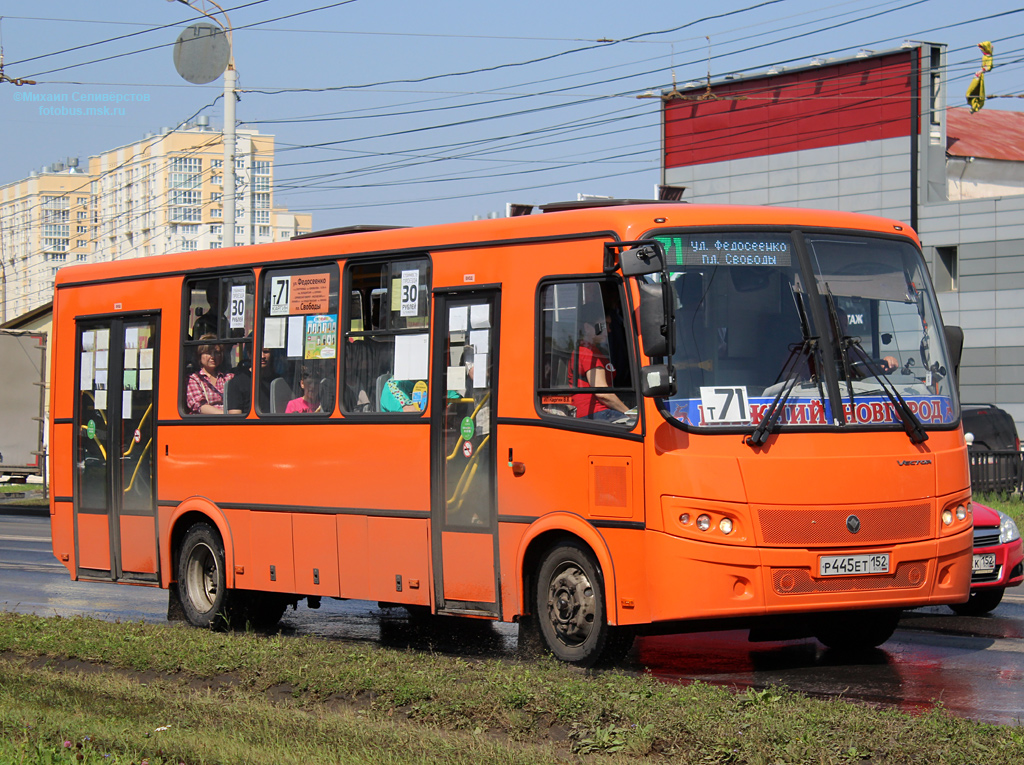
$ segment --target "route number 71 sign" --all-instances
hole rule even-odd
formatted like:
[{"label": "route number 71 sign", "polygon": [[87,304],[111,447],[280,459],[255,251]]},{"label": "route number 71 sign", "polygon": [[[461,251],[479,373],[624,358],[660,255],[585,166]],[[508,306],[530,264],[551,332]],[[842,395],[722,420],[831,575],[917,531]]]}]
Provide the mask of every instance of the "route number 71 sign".
[{"label": "route number 71 sign", "polygon": [[729,424],[751,422],[751,417],[749,404],[745,386],[712,386],[700,388],[701,402],[703,410],[704,420],[707,424]]}]

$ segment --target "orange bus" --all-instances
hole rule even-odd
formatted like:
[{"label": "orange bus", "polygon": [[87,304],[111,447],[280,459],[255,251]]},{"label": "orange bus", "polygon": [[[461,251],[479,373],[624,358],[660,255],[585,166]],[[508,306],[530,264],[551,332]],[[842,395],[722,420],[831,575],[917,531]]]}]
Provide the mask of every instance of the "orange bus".
[{"label": "orange bus", "polygon": [[744,627],[754,640],[812,637],[838,649],[876,646],[891,637],[901,608],[966,601],[971,577],[972,524],[967,453],[959,421],[956,374],[963,333],[943,326],[918,239],[905,225],[881,218],[812,210],[609,201],[550,205],[526,216],[416,228],[351,227],[286,242],[61,268],[54,292],[52,415],[52,549],[74,579],[170,588],[170,605],[196,626],[275,625],[287,606],[329,598],[369,600],[427,613],[515,622],[561,660],[587,666],[620,658],[636,635]]}]

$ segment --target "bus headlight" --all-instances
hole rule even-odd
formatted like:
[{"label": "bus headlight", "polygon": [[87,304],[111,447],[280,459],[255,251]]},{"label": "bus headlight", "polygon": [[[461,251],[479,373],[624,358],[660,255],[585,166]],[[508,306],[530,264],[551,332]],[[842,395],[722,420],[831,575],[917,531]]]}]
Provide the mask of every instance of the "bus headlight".
[{"label": "bus headlight", "polygon": [[682,513],[679,517],[679,522],[683,525],[689,525],[691,519],[689,513]]},{"label": "bus headlight", "polygon": [[733,521],[728,518],[723,518],[719,523],[719,529],[722,533],[726,535],[730,534],[733,530]]},{"label": "bus headlight", "polygon": [[953,511],[949,508],[945,508],[942,512],[941,516],[943,524],[947,526],[951,525],[953,521]]},{"label": "bus headlight", "polygon": [[957,519],[961,521],[965,520],[967,513],[967,507],[963,504],[959,504],[956,509],[956,515]]},{"label": "bus headlight", "polygon": [[706,514],[701,514],[697,519],[696,524],[698,529],[702,531],[706,531],[710,528],[711,522],[710,516]]}]

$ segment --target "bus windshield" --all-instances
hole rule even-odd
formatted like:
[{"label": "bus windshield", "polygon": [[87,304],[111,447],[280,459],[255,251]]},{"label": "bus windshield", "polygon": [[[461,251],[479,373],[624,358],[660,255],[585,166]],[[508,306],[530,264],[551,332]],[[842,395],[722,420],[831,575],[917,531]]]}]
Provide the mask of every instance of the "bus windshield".
[{"label": "bus windshield", "polygon": [[[750,427],[772,413],[778,426],[867,427],[901,425],[910,411],[924,427],[956,421],[955,390],[936,308],[920,253],[908,242],[861,235],[744,231],[658,236],[665,249],[675,301],[676,345],[673,358],[678,392],[665,402],[665,413],[684,425],[698,427]],[[799,240],[808,252],[812,273],[804,275],[795,249]]]}]

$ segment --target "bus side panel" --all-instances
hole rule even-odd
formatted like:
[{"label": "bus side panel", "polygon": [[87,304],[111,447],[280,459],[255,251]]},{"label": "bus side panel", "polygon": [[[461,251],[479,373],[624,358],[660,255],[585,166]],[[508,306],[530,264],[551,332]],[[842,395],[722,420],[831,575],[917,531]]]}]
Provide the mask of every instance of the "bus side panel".
[{"label": "bus side panel", "polygon": [[399,603],[429,605],[431,588],[429,561],[430,539],[429,522],[425,519],[371,517],[367,519],[369,543],[363,555],[364,566],[369,572],[369,599]]},{"label": "bus side panel", "polygon": [[338,541],[335,518],[331,515],[305,514],[296,513],[292,517],[295,569],[295,581],[298,591],[305,594],[336,597],[340,596],[340,590],[338,566]]},{"label": "bus side panel", "polygon": [[[528,525],[520,522],[508,522],[499,524],[500,585],[501,583],[502,611],[501,620],[509,622],[516,616],[533,609],[533,605],[529,601],[530,593],[520,593],[522,584],[517,576],[519,548]],[[499,475],[503,472],[499,464]]]},{"label": "bus side panel", "polygon": [[73,527],[73,503],[69,501],[57,501],[51,495],[51,538],[53,551],[58,560],[68,569],[73,580],[75,577],[76,564]]},{"label": "bus side panel", "polygon": [[73,466],[71,458],[57,459],[56,455],[71,455],[73,447],[73,424],[63,423],[52,426],[50,439],[51,461],[50,475],[51,527],[51,541],[54,554],[69,570],[74,578],[75,566],[75,556],[73,520],[74,504],[70,501],[58,501],[57,497],[70,499],[73,494]]},{"label": "bus side panel", "polygon": [[369,541],[368,520],[365,516],[345,515],[337,515],[336,520],[336,532],[339,562],[340,597],[355,599],[369,599],[370,593],[368,568],[365,560],[369,550]]},{"label": "bus side panel", "polygon": [[296,592],[295,587],[292,524],[292,514],[283,512],[255,512],[250,512],[250,536],[253,589],[276,592],[291,593]]},{"label": "bus side panel", "polygon": [[494,579],[486,574],[493,568],[493,537],[489,534],[442,533],[442,554],[444,562],[444,590],[445,598],[458,601],[485,603],[495,603]]},{"label": "bus side panel", "polygon": [[104,570],[109,570],[111,565],[110,558],[110,537],[109,520],[107,515],[89,514],[81,513],[78,517],[78,528],[79,564],[81,568]]},{"label": "bus side panel", "polygon": [[[646,542],[647,534],[640,529],[598,528],[610,550],[614,568],[614,588],[604,594],[610,614],[615,614],[615,623],[621,625],[649,623],[654,602],[650,595],[650,586],[647,579],[646,564],[648,554]],[[673,580],[677,587],[680,582]]]},{"label": "bus side panel", "polygon": [[157,557],[154,542],[154,520],[152,516],[139,516],[121,515],[120,520],[121,567],[124,572],[143,573],[157,573]]}]

